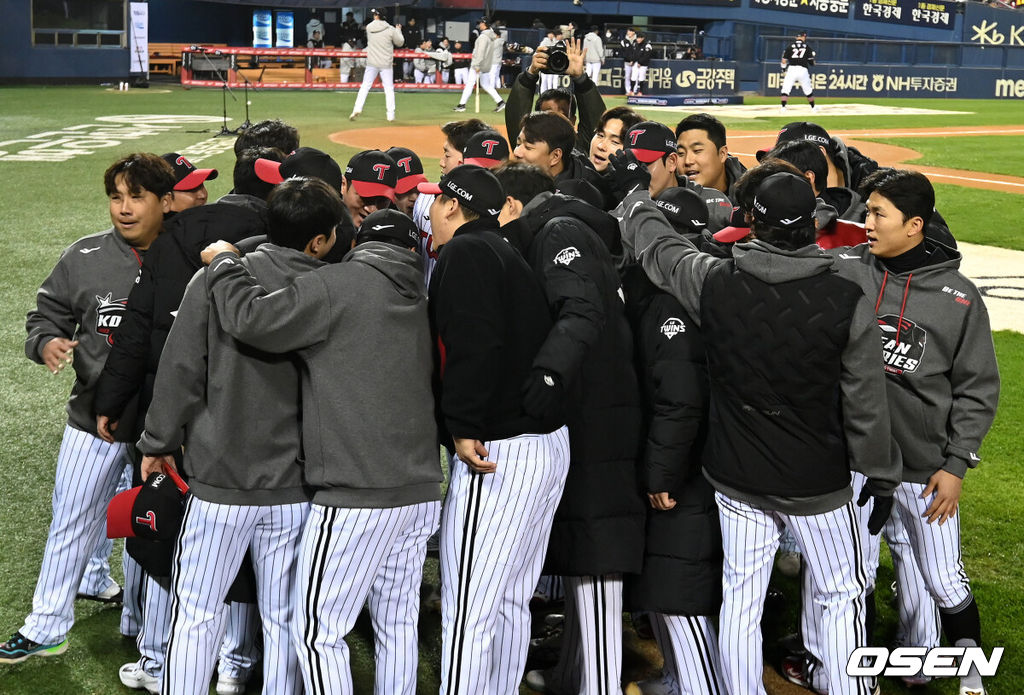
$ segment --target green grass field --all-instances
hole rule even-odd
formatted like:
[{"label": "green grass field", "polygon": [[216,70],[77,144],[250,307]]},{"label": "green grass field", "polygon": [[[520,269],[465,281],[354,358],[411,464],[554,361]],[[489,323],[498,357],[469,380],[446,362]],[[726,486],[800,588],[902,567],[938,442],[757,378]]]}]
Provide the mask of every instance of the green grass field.
[{"label": "green grass field", "polygon": [[[23,357],[24,317],[33,304],[35,291],[67,243],[110,226],[101,174],[110,161],[130,151],[220,151],[203,159],[202,165],[220,168],[221,177],[209,183],[211,201],[230,190],[232,155],[229,139],[214,137],[220,128],[221,92],[155,84],[152,89],[121,93],[98,87],[0,87],[0,173],[7,184],[0,191],[0,246],[5,254],[0,280],[0,374],[3,503],[0,507],[0,632],[4,638],[19,628],[30,604],[47,532],[55,459],[64,422],[63,406],[72,382],[70,372],[55,377]],[[1024,542],[1022,538],[1024,482],[1019,461],[1022,451],[1018,424],[1024,417],[1024,335],[1002,331],[994,336],[1004,385],[997,421],[982,450],[984,463],[969,475],[964,487],[963,556],[981,607],[986,647],[1006,647],[999,675],[990,682],[992,695],[1024,694],[1024,640],[1017,627],[1024,623]],[[0,668],[0,693],[7,695],[69,695],[126,692],[117,679],[117,666],[137,658],[134,643],[117,637],[118,611],[79,602],[69,650],[64,656]],[[276,116],[300,128],[303,144],[326,150],[343,164],[357,149],[330,141],[329,134],[352,128],[384,127],[382,94],[372,94],[358,123],[348,122],[354,93],[250,92],[252,121]],[[1024,250],[1018,227],[1022,196],[940,184],[937,203],[959,240]],[[928,164],[1015,175],[1021,170],[1021,137],[995,136],[892,141],[919,150]],[[96,130],[98,117],[164,114],[207,116],[212,120],[200,124],[165,118],[177,127],[104,146],[102,134],[67,161],[9,161],[6,156],[23,153],[33,145]],[[968,115],[895,116],[884,120],[884,127],[1019,125],[1019,101],[872,101],[963,111]],[[402,125],[437,126],[453,117],[454,94],[398,94],[398,116]],[[436,615],[423,614],[420,693],[436,692],[440,634]],[[372,691],[372,637],[368,622],[361,622],[351,640],[358,694]],[[891,639],[896,627],[888,601],[891,564],[885,557],[879,581],[880,639]],[[730,128],[773,131],[792,118],[725,119]],[[865,129],[879,124],[879,119],[832,116],[820,119],[825,128]],[[650,676],[651,664],[630,651],[626,658],[628,678]],[[421,153],[429,177],[437,176],[440,130],[434,147]],[[234,128],[244,116],[241,92],[227,104]],[[930,685],[926,693],[956,693],[954,681]],[[502,116],[488,111],[481,118],[502,125]],[[902,686],[886,682],[883,692],[904,693]],[[672,125],[681,117],[675,113],[665,121]]]}]

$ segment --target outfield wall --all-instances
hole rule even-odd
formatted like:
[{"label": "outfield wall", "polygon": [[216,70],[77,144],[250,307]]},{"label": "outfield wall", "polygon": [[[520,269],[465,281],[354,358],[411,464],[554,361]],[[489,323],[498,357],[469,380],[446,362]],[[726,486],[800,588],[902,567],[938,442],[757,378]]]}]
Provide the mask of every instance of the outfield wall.
[{"label": "outfield wall", "polygon": [[[914,67],[903,65],[822,65],[813,69],[813,84],[815,97],[863,98],[874,97],[919,98],[1024,99],[1024,69]],[[763,64],[762,69],[762,93],[768,95],[779,94],[783,74],[773,65]],[[795,87],[791,96],[798,99],[803,96],[800,87]]]}]

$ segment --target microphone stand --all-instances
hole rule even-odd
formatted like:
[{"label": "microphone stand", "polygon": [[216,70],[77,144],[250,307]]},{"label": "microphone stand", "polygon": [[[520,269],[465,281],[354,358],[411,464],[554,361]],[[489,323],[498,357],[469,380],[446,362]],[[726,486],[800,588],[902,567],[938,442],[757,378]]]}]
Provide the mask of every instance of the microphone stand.
[{"label": "microphone stand", "polygon": [[206,67],[215,74],[218,79],[222,82],[222,128],[214,137],[226,135],[237,135],[238,129],[232,130],[227,127],[227,123],[228,119],[227,114],[226,99],[229,92],[233,100],[237,102],[237,98],[229,87],[227,77],[210,59],[205,50],[200,52],[200,54],[206,62]]}]

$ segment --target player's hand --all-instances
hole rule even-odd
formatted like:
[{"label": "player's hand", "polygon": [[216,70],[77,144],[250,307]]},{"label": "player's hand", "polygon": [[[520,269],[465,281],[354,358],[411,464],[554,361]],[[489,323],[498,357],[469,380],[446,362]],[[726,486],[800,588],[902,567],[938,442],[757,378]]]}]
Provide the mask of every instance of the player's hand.
[{"label": "player's hand", "polygon": [[956,514],[962,489],[962,479],[951,473],[940,469],[930,477],[927,487],[921,494],[921,498],[926,498],[934,493],[934,497],[931,503],[922,516],[927,518],[929,525],[938,519],[940,527],[947,520]]},{"label": "player's hand", "polygon": [[47,342],[42,349],[41,355],[45,365],[50,371],[54,375],[58,374],[63,368],[72,364],[73,360],[73,350],[80,342],[76,340],[71,340],[61,337],[56,337]]},{"label": "player's hand", "polygon": [[548,52],[549,48],[546,46],[539,46],[533,54],[528,71],[531,75],[536,75],[547,68],[548,56]]},{"label": "player's hand", "polygon": [[177,471],[173,456],[167,454],[156,456],[143,456],[141,464],[141,476],[144,482],[154,473],[164,473],[166,469]]},{"label": "player's hand", "polygon": [[617,190],[625,195],[631,193],[638,188],[647,189],[650,185],[651,176],[645,164],[636,159],[635,154],[629,150],[622,150],[612,154],[609,158],[609,169]]},{"label": "player's hand", "polygon": [[662,511],[670,510],[676,506],[676,501],[672,498],[670,496],[668,492],[659,492],[657,493],[648,493],[648,497],[652,508]]},{"label": "player's hand", "polygon": [[881,493],[874,482],[869,479],[864,486],[857,501],[857,506],[864,506],[869,499],[873,499],[872,507],[867,526],[870,535],[878,535],[891,515],[893,503],[892,493]]},{"label": "player's hand", "polygon": [[492,473],[496,471],[496,463],[486,460],[485,457],[488,456],[488,451],[480,440],[456,437],[454,440],[457,457],[467,464],[473,471],[484,474],[488,473]]},{"label": "player's hand", "polygon": [[580,39],[571,39],[566,42],[566,54],[569,60],[569,64],[566,70],[566,74],[572,77],[578,77],[582,75],[584,71],[584,56],[582,48],[582,43]]},{"label": "player's hand", "polygon": [[109,443],[114,443],[114,438],[113,434],[116,430],[118,425],[118,420],[111,420],[108,416],[102,415],[97,415],[96,421],[97,427],[97,432],[101,439]]},{"label": "player's hand", "polygon": [[540,368],[533,368],[522,386],[522,399],[523,409],[529,416],[546,422],[556,418],[561,418],[564,408],[564,389],[561,378],[552,371]]},{"label": "player's hand", "polygon": [[209,265],[215,257],[221,253],[228,252],[235,254],[236,256],[240,256],[239,250],[232,244],[223,240],[219,240],[205,247],[201,253],[201,259],[204,265]]}]

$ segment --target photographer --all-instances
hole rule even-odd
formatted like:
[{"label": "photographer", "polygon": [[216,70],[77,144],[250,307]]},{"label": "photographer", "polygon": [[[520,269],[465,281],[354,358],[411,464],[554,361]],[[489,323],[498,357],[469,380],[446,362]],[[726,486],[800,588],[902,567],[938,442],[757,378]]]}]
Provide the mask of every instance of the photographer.
[{"label": "photographer", "polygon": [[[580,39],[565,41],[564,52],[553,46],[556,60],[552,68],[566,66],[554,74],[565,74],[571,77],[572,98],[577,102],[575,110],[571,105],[566,115],[577,128],[576,148],[588,153],[596,124],[606,109],[603,99],[593,80],[585,74],[582,48]],[[526,72],[521,73],[512,85],[505,112],[506,128],[511,140],[519,130],[521,119],[532,110],[560,110],[557,97],[544,98],[552,92],[543,92],[535,105],[533,101],[540,74],[549,70],[549,57],[553,48],[541,46],[535,51],[530,65]],[[576,125],[577,110],[579,121]]]}]

